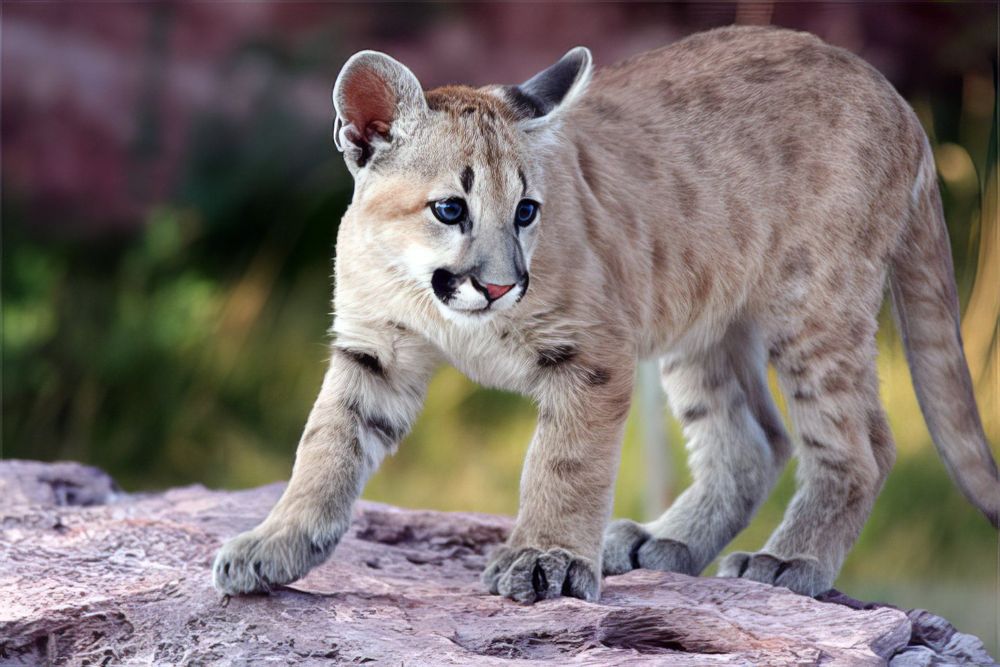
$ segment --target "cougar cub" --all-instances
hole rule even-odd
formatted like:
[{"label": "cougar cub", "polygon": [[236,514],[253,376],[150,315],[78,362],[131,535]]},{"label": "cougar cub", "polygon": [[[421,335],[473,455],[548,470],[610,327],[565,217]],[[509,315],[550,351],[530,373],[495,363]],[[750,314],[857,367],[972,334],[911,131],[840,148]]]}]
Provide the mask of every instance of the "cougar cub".
[{"label": "cougar cub", "polygon": [[[482,576],[489,591],[525,602],[562,595],[597,600],[603,575],[644,568],[699,574],[750,520],[794,448],[767,386],[766,367],[775,367],[794,424],[799,486],[783,521],[759,552],[726,555],[718,574],[775,584],[810,596],[830,588],[894,461],[894,443],[879,399],[875,332],[887,276],[923,414],[946,465],[967,496],[996,526],[1000,500],[997,469],[981,425],[962,348],[950,250],[930,146],[914,113],[880,74],[857,57],[807,34],[775,29],[727,28],[703,33],[595,72],[588,49],[577,48],[520,86],[450,86],[425,92],[409,69],[381,52],[361,51],[347,62],[334,85],[335,140],[355,181],[354,198],[339,227],[336,257],[332,359],[302,437],[290,483],[265,522],[225,544],[214,563],[214,584],[225,593],[244,593],[294,581],[329,556],[349,526],[352,506],[370,475],[409,430],[437,365],[449,362],[481,384],[526,393],[538,403],[538,427],[524,464],[517,524]],[[658,357],[670,406],[684,427],[694,482],[660,518],[647,524],[607,520],[637,359]]]}]

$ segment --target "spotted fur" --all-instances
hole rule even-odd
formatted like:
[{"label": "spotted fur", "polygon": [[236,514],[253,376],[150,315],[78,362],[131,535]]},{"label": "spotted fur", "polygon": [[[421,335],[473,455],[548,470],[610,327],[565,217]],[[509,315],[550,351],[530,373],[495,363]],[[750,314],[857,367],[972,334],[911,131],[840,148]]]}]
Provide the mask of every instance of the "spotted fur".
[{"label": "spotted fur", "polygon": [[[733,553],[723,560],[719,573],[780,585],[811,595],[830,587],[894,460],[892,439],[877,393],[875,330],[888,274],[921,406],[945,462],[965,493],[996,525],[1000,494],[996,468],[980,424],[962,351],[950,254],[931,153],[915,114],[877,71],[855,57],[806,34],[772,29],[728,28],[706,32],[593,73],[588,51],[579,48],[520,86],[447,87],[425,92],[409,69],[381,53],[361,52],[345,65],[334,89],[336,141],[355,180],[354,198],[341,224],[337,243],[334,355],[298,449],[292,481],[263,524],[225,545],[216,560],[215,585],[230,594],[292,581],[328,556],[349,524],[351,505],[382,458],[396,446],[416,417],[428,381],[439,363],[448,362],[485,385],[523,392],[539,403],[539,424],[526,458],[516,527],[483,576],[489,590],[526,602],[557,595],[597,598],[601,575],[642,567],[700,573],[749,521],[790,457],[792,445],[767,385],[767,366],[774,365],[796,430],[799,487],[780,526],[759,553]],[[663,386],[687,436],[693,482],[662,517],[645,525],[616,521],[604,536],[636,360],[660,357]],[[436,220],[428,203],[461,197],[468,214],[452,225]],[[513,223],[518,202],[526,197],[542,204],[538,218],[522,229]]]}]

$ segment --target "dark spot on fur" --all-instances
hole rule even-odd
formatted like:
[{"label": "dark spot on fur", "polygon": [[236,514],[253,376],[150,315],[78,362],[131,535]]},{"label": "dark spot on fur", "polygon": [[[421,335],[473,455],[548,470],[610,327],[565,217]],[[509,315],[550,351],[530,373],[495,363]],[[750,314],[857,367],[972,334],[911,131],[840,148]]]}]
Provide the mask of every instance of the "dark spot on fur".
[{"label": "dark spot on fur", "polygon": [[834,370],[827,374],[822,380],[822,387],[825,392],[832,393],[841,393],[848,390],[851,385],[850,379],[845,371],[838,371]]},{"label": "dark spot on fur", "polygon": [[701,89],[700,102],[706,111],[712,113],[720,111],[723,108],[725,101],[718,88],[713,84],[707,84]]},{"label": "dark spot on fur", "polygon": [[347,348],[337,347],[335,349],[345,357],[374,374],[380,377],[384,377],[385,373],[384,369],[377,357],[371,354],[364,352]]},{"label": "dark spot on fur", "polygon": [[795,168],[799,161],[803,152],[803,149],[799,139],[793,135],[789,135],[780,139],[778,144],[780,162],[785,168],[790,169]]},{"label": "dark spot on fur", "polygon": [[386,418],[378,415],[368,415],[363,422],[368,429],[373,431],[384,441],[388,444],[392,444],[397,442],[403,437],[403,429],[398,426]]},{"label": "dark spot on fur", "polygon": [[891,432],[885,419],[881,412],[873,409],[868,415],[868,435],[873,453],[882,475],[886,475],[895,458],[894,445]]},{"label": "dark spot on fur", "polygon": [[703,149],[699,143],[695,141],[690,141],[685,144],[686,150],[690,159],[697,169],[703,170],[708,166]]},{"label": "dark spot on fur", "polygon": [[693,218],[697,214],[698,208],[698,193],[695,187],[684,175],[677,171],[673,171],[672,174],[675,197],[682,214],[688,218]]},{"label": "dark spot on fur", "polygon": [[[356,418],[358,425],[372,432],[387,446],[391,446],[398,442],[405,435],[406,427],[395,422],[391,419],[383,415],[370,413],[362,409],[360,405],[352,401],[346,405],[349,412]],[[360,443],[356,443],[358,447],[360,451]]]},{"label": "dark spot on fur", "polygon": [[830,423],[835,428],[840,431],[846,430],[850,421],[851,421],[849,415],[841,412],[832,412],[824,410],[821,413],[822,417]]},{"label": "dark spot on fur", "polygon": [[578,355],[578,350],[574,347],[570,345],[562,345],[551,348],[539,349],[537,362],[538,366],[545,368],[551,368],[568,362],[574,359]]},{"label": "dark spot on fur", "polygon": [[356,460],[361,460],[365,458],[365,453],[362,447],[360,440],[356,437],[351,440],[351,450]]},{"label": "dark spot on fur", "polygon": [[811,402],[816,400],[816,395],[810,392],[800,389],[796,389],[793,394],[793,400],[800,402]]},{"label": "dark spot on fur", "polygon": [[690,99],[689,95],[683,88],[677,87],[673,81],[665,79],[659,82],[658,86],[661,94],[668,105],[675,107],[681,111],[686,110],[690,103]]},{"label": "dark spot on fur", "polygon": [[581,145],[578,155],[578,161],[583,179],[587,186],[594,194],[599,196],[600,188],[600,184],[595,163],[592,157],[586,148]]},{"label": "dark spot on fur", "polygon": [[822,61],[821,48],[818,44],[807,44],[799,47],[790,54],[791,60],[801,67],[806,67],[815,65]]},{"label": "dark spot on fur", "polygon": [[594,368],[592,369],[586,369],[584,375],[585,381],[591,386],[601,386],[606,384],[610,381],[611,375],[609,370],[605,368]]},{"label": "dark spot on fur", "polygon": [[314,540],[309,544],[310,552],[314,555],[324,555],[329,552],[331,544],[331,540],[323,540],[318,542]]},{"label": "dark spot on fur", "polygon": [[682,260],[687,267],[691,276],[691,282],[692,298],[696,307],[700,305],[708,296],[714,283],[714,279],[712,271],[700,266],[696,260],[694,252],[689,246],[682,251]]},{"label": "dark spot on fur", "polygon": [[654,272],[661,270],[665,267],[666,259],[666,252],[663,245],[663,241],[658,234],[657,236],[654,236],[651,257],[651,261]]},{"label": "dark spot on fur", "polygon": [[602,97],[594,97],[589,103],[596,113],[606,117],[604,120],[614,122],[619,121],[628,116],[624,112],[621,106],[606,98]]},{"label": "dark spot on fur", "polygon": [[745,143],[744,145],[751,159],[759,166],[765,167],[768,166],[769,160],[768,153],[764,144],[756,140],[752,140]]},{"label": "dark spot on fur", "polygon": [[745,63],[737,69],[736,73],[740,75],[749,83],[758,85],[768,83],[780,79],[785,73],[773,62],[766,58],[756,57]]},{"label": "dark spot on fur", "polygon": [[611,422],[616,422],[625,418],[629,412],[631,404],[630,397],[626,395],[626,396],[615,400],[608,403],[608,416]]},{"label": "dark spot on fur", "polygon": [[[829,459],[822,457],[816,459],[821,466],[839,477],[848,477],[852,472],[852,467],[848,462],[838,459]],[[845,504],[850,505],[857,501],[855,499],[852,503],[851,497],[852,493],[848,493],[848,498]]]},{"label": "dark spot on fur", "polygon": [[655,156],[649,153],[642,151],[638,151],[630,156],[632,164],[636,167],[639,174],[648,182],[654,182],[659,178],[660,174],[659,164]]},{"label": "dark spot on fur", "polygon": [[681,419],[684,423],[689,424],[704,418],[708,415],[708,410],[706,406],[700,405],[685,409],[680,416]]},{"label": "dark spot on fur", "polygon": [[752,227],[753,222],[749,208],[744,202],[731,194],[726,194],[724,202],[729,228],[740,252],[746,252],[752,240]]},{"label": "dark spot on fur", "polygon": [[815,163],[810,165],[806,172],[806,178],[811,190],[814,195],[820,195],[826,188],[830,178],[830,171],[829,167],[821,163]]},{"label": "dark spot on fur", "polygon": [[465,193],[470,193],[474,179],[474,173],[471,166],[466,166],[463,170],[460,177],[462,187]]},{"label": "dark spot on fur", "polygon": [[794,341],[794,337],[788,336],[784,336],[773,341],[768,350],[768,356],[771,361],[775,361],[781,358],[785,353],[790,343]]},{"label": "dark spot on fur", "polygon": [[547,462],[547,466],[550,471],[559,478],[563,479],[571,477],[577,477],[588,469],[587,462],[577,459],[561,458],[552,459]]},{"label": "dark spot on fur", "polygon": [[715,392],[727,385],[732,380],[732,376],[728,368],[717,366],[713,366],[708,369],[704,382],[705,389],[710,392]]},{"label": "dark spot on fur", "polygon": [[800,246],[790,250],[787,254],[780,268],[781,273],[785,278],[789,278],[797,276],[807,277],[813,274],[814,267],[811,252],[806,246]]}]

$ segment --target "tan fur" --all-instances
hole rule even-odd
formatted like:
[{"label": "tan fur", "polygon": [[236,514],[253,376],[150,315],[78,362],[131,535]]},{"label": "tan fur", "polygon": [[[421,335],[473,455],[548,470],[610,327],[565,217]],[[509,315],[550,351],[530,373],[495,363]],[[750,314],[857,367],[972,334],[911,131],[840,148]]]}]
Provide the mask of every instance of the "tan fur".
[{"label": "tan fur", "polygon": [[[292,580],[326,557],[348,526],[350,505],[383,455],[394,448],[414,418],[435,365],[446,360],[482,384],[527,393],[539,403],[539,426],[525,462],[517,527],[483,576],[491,591],[524,601],[564,594],[594,599],[601,576],[642,566],[699,573],[750,519],[788,459],[790,442],[766,385],[766,365],[775,365],[797,431],[800,487],[782,523],[760,553],[727,556],[719,573],[782,585],[812,595],[830,587],[894,460],[892,439],[879,401],[874,338],[886,275],[890,267],[924,412],[951,469],[970,497],[996,522],[1000,485],[978,418],[957,336],[954,284],[929,148],[915,115],[879,73],[852,55],[806,34],[757,28],[727,28],[704,33],[591,74],[589,53],[579,49],[519,88],[453,86],[422,94],[410,70],[382,55],[364,51],[346,65],[335,89],[340,145],[356,181],[355,198],[341,225],[337,249],[334,359],[302,440],[291,484],[265,524],[225,546],[216,562],[216,586],[227,592],[245,592]],[[660,357],[664,386],[689,440],[694,483],[660,519],[645,525],[617,521],[602,535],[611,510],[612,490],[637,359]],[[468,206],[468,225],[442,224],[428,203],[457,196]],[[542,203],[532,225],[517,230],[512,217],[523,198]],[[489,303],[479,284],[516,285],[508,295]],[[431,287],[441,267],[449,268],[448,292]],[[374,81],[391,92],[358,97]]]}]

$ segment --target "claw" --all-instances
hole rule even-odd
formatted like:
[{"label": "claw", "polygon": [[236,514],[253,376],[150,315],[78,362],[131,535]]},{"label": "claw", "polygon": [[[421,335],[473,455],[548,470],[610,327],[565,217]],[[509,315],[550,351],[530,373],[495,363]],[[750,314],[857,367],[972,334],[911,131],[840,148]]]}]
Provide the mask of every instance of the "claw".
[{"label": "claw", "polygon": [[496,552],[483,574],[483,582],[491,593],[499,594],[519,602],[530,604],[538,600],[553,598],[563,595],[594,601],[598,598],[600,585],[595,565],[590,561],[559,548],[542,551],[529,547],[514,549],[505,546]]}]

